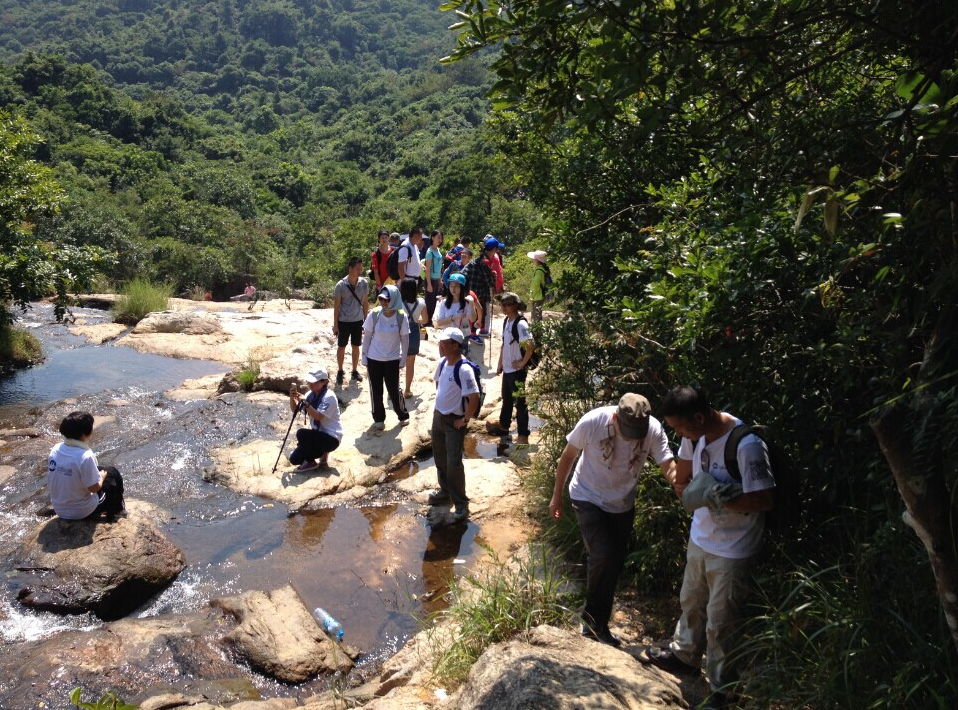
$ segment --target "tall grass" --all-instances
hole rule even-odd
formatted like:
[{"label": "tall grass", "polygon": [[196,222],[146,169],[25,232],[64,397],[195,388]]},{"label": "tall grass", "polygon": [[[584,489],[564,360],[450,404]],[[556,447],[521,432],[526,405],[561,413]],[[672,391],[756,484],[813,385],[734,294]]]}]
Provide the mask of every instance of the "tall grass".
[{"label": "tall grass", "polygon": [[255,351],[250,351],[247,356],[242,368],[236,373],[236,379],[243,391],[247,392],[251,391],[259,376],[260,372],[261,355]]},{"label": "tall grass", "polygon": [[43,358],[42,349],[40,343],[31,333],[4,323],[0,323],[0,372],[15,367],[23,367],[40,362]]},{"label": "tall grass", "polygon": [[438,619],[450,621],[457,631],[451,643],[436,655],[433,670],[435,678],[449,687],[455,687],[464,682],[472,666],[486,648],[496,643],[510,639],[536,626],[550,624],[562,626],[573,623],[576,617],[570,607],[578,601],[568,590],[568,582],[559,572],[555,557],[541,547],[530,547],[527,555],[515,558],[507,564],[494,555],[491,562],[485,563],[477,574],[467,576],[451,584],[452,603],[448,610],[437,613]]},{"label": "tall grass", "polygon": [[169,284],[155,284],[144,278],[137,278],[127,283],[122,289],[113,308],[113,321],[129,325],[134,325],[144,318],[149,313],[168,309],[173,290]]}]

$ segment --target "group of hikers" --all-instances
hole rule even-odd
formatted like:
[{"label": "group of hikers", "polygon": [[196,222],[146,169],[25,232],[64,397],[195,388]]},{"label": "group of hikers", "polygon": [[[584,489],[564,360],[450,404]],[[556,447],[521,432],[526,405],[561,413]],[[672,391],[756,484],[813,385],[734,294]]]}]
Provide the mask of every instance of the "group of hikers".
[{"label": "group of hikers", "polygon": [[[535,344],[529,323],[525,319],[526,304],[515,293],[505,291],[500,251],[505,245],[489,234],[483,240],[483,256],[475,259],[468,238],[458,239],[450,251],[443,251],[443,232],[433,230],[428,247],[423,241],[423,229],[414,226],[404,238],[382,229],[371,257],[369,279],[363,277],[364,263],[360,257],[349,258],[346,275],[335,286],[332,324],[337,343],[337,371],[334,379],[323,369],[312,370],[305,378],[311,392],[303,396],[295,387],[289,392],[292,412],[306,411],[311,425],[297,431],[297,446],[289,458],[300,474],[327,465],[329,455],[342,441],[338,402],[330,387],[346,385],[345,357],[347,345],[351,348],[350,384],[368,380],[373,431],[384,431],[387,416],[384,394],[388,397],[400,427],[407,425],[411,416],[405,402],[415,396],[412,387],[421,342],[432,328],[442,357],[432,377],[437,391],[431,431],[440,488],[430,499],[431,505],[453,504],[453,521],[464,521],[469,514],[462,463],[466,428],[479,409],[482,390],[480,367],[467,358],[470,345],[483,346],[490,335],[494,295],[505,317],[496,375],[502,377],[502,407],[498,422],[487,422],[487,430],[508,442],[514,415],[517,427],[516,445],[528,445],[530,433],[524,385]],[[546,251],[535,251],[527,256],[548,274]],[[369,306],[373,294],[377,305]]]},{"label": "group of hikers", "polygon": [[[654,460],[692,517],[680,597],[681,615],[668,645],[647,647],[641,660],[674,673],[700,673],[703,655],[712,691],[706,707],[725,707],[738,679],[737,659],[732,653],[741,631],[752,574],[764,536],[764,512],[773,509],[775,485],[767,444],[731,414],[714,409],[703,392],[691,386],[676,386],[658,407],[662,418],[682,440],[674,455],[664,428],[645,396],[627,392],[616,405],[599,407],[585,414],[566,437],[567,443],[557,463],[550,513],[555,520],[563,515],[566,486],[588,557],[585,601],[580,610],[584,637],[618,647],[621,642],[609,629],[616,586],[623,569],[634,520],[637,483],[647,461]],[[499,419],[486,429],[508,441],[514,413],[519,444],[528,444],[530,432],[524,387],[535,343],[518,294],[502,290],[500,242],[488,234],[483,242],[483,255],[477,260],[465,238],[444,254],[442,232],[434,231],[423,254],[422,229],[415,228],[395,246],[390,232],[380,232],[370,271],[377,306],[370,308],[371,284],[362,276],[364,261],[357,256],[348,261],[348,274],[336,285],[333,318],[338,368],[334,379],[321,367],[306,374],[307,394],[292,386],[289,393],[290,410],[308,416],[309,426],[299,429],[289,460],[301,474],[324,466],[343,438],[338,399],[330,385],[345,386],[344,358],[347,344],[352,344],[351,382],[361,383],[360,362],[369,380],[373,430],[385,429],[384,389],[402,427],[410,420],[405,401],[409,397],[420,340],[433,326],[441,357],[432,378],[437,390],[431,428],[438,486],[428,497],[429,505],[452,507],[451,522],[464,523],[470,515],[463,462],[465,433],[481,406],[481,369],[466,357],[470,343],[480,344],[490,331],[493,293],[497,293],[504,319],[497,375],[502,377],[502,406]],[[88,412],[71,412],[60,425],[64,438],[49,455],[49,488],[53,510],[67,520],[124,514],[123,482],[116,468],[100,469],[88,444],[94,421]],[[538,251],[527,254],[538,265],[546,265],[547,253]],[[532,295],[534,312],[544,299],[542,290]],[[398,383],[401,370],[406,372],[404,392]]]}]

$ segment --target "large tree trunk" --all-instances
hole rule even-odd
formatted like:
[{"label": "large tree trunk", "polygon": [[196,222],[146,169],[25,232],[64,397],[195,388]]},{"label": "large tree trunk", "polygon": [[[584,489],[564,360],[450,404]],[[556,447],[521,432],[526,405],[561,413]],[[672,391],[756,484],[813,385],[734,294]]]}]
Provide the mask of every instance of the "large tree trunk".
[{"label": "large tree trunk", "polygon": [[928,458],[917,455],[913,439],[916,420],[920,421],[923,413],[901,403],[897,403],[882,409],[870,422],[896,481],[899,492],[906,505],[903,520],[920,538],[928,554],[937,582],[937,589],[954,644],[958,650],[958,561],[955,554],[955,541],[952,523],[957,513],[953,509],[951,496],[946,485],[941,457],[934,456],[935,464],[932,468],[917,465],[917,461]]}]

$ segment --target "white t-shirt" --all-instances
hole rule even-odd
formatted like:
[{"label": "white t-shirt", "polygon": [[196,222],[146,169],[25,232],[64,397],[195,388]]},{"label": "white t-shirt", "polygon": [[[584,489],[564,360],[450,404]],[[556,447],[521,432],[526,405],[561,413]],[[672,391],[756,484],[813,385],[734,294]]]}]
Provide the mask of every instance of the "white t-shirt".
[{"label": "white t-shirt", "polygon": [[524,358],[525,354],[519,344],[533,339],[528,324],[524,318],[518,322],[518,330],[519,342],[514,341],[512,336],[513,330],[513,320],[504,320],[502,360],[503,373],[510,373],[518,371],[513,366],[513,361],[520,361]]},{"label": "white t-shirt", "polygon": [[455,371],[456,365],[449,365],[443,357],[438,365],[433,380],[438,383],[435,404],[436,410],[441,414],[464,414],[462,399],[471,394],[478,394],[479,390],[472,367],[463,363],[459,368],[459,376],[461,387],[455,382]]},{"label": "white t-shirt", "polygon": [[69,445],[61,441],[51,449],[48,464],[48,485],[52,507],[61,518],[75,520],[84,518],[94,512],[100,501],[100,494],[89,492],[88,487],[100,483],[100,475],[96,457],[91,450]]},{"label": "white t-shirt", "polygon": [[338,400],[334,392],[328,386],[321,397],[311,391],[306,398],[310,405],[324,416],[321,422],[311,417],[312,427],[330,435],[341,441],[343,436],[343,431]]},{"label": "white t-shirt", "polygon": [[452,317],[453,321],[447,327],[458,327],[466,338],[471,332],[469,322],[475,319],[476,313],[470,298],[468,299],[464,310],[461,303],[453,302],[452,305],[447,307],[444,299],[439,304],[436,317],[437,321]]},{"label": "white t-shirt", "polygon": [[[752,556],[758,552],[762,545],[764,526],[764,513],[740,513],[727,510],[702,507],[694,512],[689,538],[705,551],[721,557],[738,559]],[[746,493],[774,488],[775,484],[771,471],[766,445],[757,437],[750,435],[743,438],[738,448],[737,458],[742,478],[742,490]],[[730,432],[706,445],[703,436],[694,446],[691,440],[683,437],[679,450],[679,458],[692,461],[692,477],[704,474],[703,464],[710,474],[719,482],[734,482],[725,466],[724,451]],[[742,421],[733,417],[737,426]]]},{"label": "white t-shirt", "polygon": [[[570,485],[570,495],[571,499],[589,502],[611,513],[628,512],[634,505],[637,482],[646,461],[651,458],[660,465],[674,458],[662,425],[655,417],[650,417],[648,433],[642,441],[629,440],[614,434],[613,414],[618,410],[616,404],[595,409],[583,416],[566,438],[569,443],[582,451],[575,468]],[[601,443],[611,435],[613,444],[611,456],[606,458]]]},{"label": "white t-shirt", "polygon": [[417,278],[422,274],[422,266],[418,249],[408,238],[402,242],[399,248],[399,254],[397,258],[398,263],[405,263],[405,273],[406,277]]},{"label": "white t-shirt", "polygon": [[409,319],[404,312],[401,316],[399,311],[389,317],[382,315],[382,309],[378,307],[369,312],[363,326],[364,332],[369,339],[366,354],[368,358],[382,362],[400,360],[404,364],[404,351],[401,340],[401,335],[409,336]]}]

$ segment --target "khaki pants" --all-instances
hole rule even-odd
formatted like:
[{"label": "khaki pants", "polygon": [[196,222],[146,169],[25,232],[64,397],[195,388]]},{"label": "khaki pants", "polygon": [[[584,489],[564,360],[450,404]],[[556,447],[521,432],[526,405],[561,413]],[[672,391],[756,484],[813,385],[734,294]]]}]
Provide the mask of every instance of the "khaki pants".
[{"label": "khaki pants", "polygon": [[752,587],[752,573],[756,557],[741,559],[724,558],[706,552],[690,540],[688,544],[687,559],[680,596],[682,614],[677,624],[670,647],[678,659],[692,666],[699,667],[703,653],[706,657],[706,668],[712,690],[727,692],[738,679],[738,674],[728,657],[738,640],[749,594]]}]

